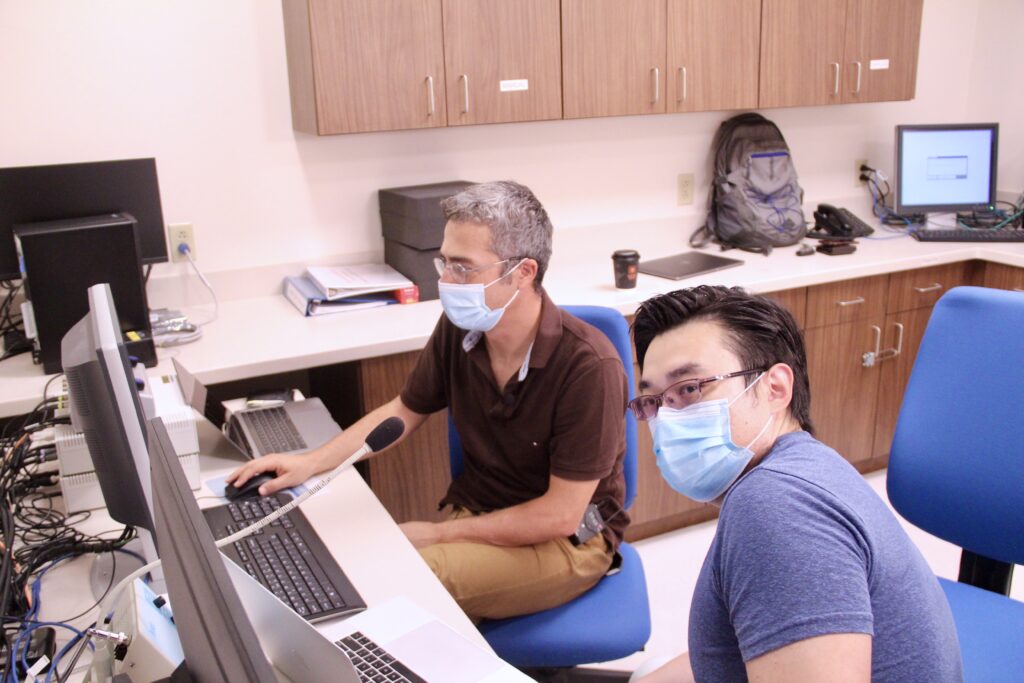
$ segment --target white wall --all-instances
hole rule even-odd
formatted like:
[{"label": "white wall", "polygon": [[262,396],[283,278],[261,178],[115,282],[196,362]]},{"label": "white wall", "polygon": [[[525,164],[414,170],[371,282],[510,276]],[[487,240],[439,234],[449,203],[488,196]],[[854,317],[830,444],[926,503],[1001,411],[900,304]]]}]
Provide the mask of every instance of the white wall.
[{"label": "white wall", "polygon": [[[557,229],[604,224],[694,224],[703,212],[710,139],[724,113],[615,118],[369,134],[317,138],[292,132],[280,3],[273,0],[108,0],[102,3],[65,0],[0,1],[0,166],[151,156],[157,157],[166,222],[194,222],[199,264],[213,272],[350,256],[379,256],[382,250],[376,200],[377,188],[461,178],[475,181],[511,177],[532,186],[549,210]],[[809,202],[858,194],[853,167],[856,158],[868,158],[883,169],[891,166],[893,127],[896,123],[956,121],[974,117],[1002,120],[1005,145],[1001,159],[1014,188],[1022,185],[1019,120],[1021,59],[1009,75],[995,45],[985,45],[975,66],[975,45],[991,27],[1022,26],[1019,0],[925,0],[917,94],[914,102],[769,110],[788,138]],[[686,170],[697,173],[697,203],[691,207],[675,207],[675,175]],[[978,93],[1017,86],[1015,107],[995,95],[979,99]],[[178,273],[181,266],[158,266],[156,277]]]}]

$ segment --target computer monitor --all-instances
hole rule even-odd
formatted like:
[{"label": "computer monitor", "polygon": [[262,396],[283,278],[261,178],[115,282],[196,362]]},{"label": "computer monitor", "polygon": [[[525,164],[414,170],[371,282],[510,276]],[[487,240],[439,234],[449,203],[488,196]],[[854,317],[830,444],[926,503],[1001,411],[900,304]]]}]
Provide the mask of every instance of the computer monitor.
[{"label": "computer monitor", "polygon": [[149,458],[145,437],[144,415],[135,380],[121,333],[109,285],[102,283],[88,288],[89,313],[71,328],[61,341],[61,356],[69,390],[72,426],[84,435],[105,502],[112,518],[120,523],[136,527],[142,543],[143,554],[147,562],[157,559],[157,551],[152,534],[154,529],[153,502]]},{"label": "computer monitor", "polygon": [[149,448],[156,507],[156,533],[160,548],[160,556],[175,623],[185,660],[171,680],[207,683],[233,683],[237,681],[252,681],[258,683],[276,683],[277,679],[232,582],[222,556],[196,502],[162,420],[156,417],[148,422]]},{"label": "computer monitor", "polygon": [[902,215],[962,211],[991,211],[995,209],[997,168],[998,124],[994,123],[976,124],[914,125],[901,125],[896,128],[895,212]]},{"label": "computer monitor", "polygon": [[147,264],[168,261],[168,256],[155,158],[134,159],[39,166],[0,168],[0,280],[21,278],[12,232],[14,225],[123,212],[131,214],[137,220],[141,262]]}]

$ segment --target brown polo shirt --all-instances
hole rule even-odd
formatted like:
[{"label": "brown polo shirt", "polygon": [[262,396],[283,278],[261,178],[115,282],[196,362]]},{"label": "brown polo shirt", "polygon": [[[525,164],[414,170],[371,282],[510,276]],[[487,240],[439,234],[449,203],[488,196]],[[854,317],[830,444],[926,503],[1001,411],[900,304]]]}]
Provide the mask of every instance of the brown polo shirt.
[{"label": "brown polo shirt", "polygon": [[[405,406],[417,413],[430,414],[449,407],[464,447],[464,471],[450,486],[440,505],[453,504],[481,513],[501,509],[535,499],[547,491],[551,475],[575,481],[600,480],[592,499],[606,519],[622,508],[625,492],[623,471],[626,380],[621,360],[605,334],[561,310],[543,293],[540,325],[526,363],[502,388],[496,385],[484,337],[458,329],[443,314],[400,395]],[[630,519],[624,510],[610,520],[604,536],[615,549]]]}]

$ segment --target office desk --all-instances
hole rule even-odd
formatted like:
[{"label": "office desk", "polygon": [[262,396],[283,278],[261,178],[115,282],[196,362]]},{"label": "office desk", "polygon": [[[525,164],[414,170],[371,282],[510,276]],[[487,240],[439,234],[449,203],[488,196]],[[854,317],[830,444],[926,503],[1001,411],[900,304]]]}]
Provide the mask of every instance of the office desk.
[{"label": "office desk", "polygon": [[[358,474],[351,468],[336,478],[326,490],[306,501],[301,508],[347,575],[370,607],[397,596],[404,596],[436,616],[471,641],[489,650],[487,643],[432,573]],[[84,556],[58,566],[44,576],[40,619],[45,620],[63,620],[88,608],[94,601],[88,587],[92,556]],[[244,461],[211,424],[204,420],[199,422],[202,478],[204,482],[225,475]],[[101,509],[77,527],[88,533],[98,533],[120,527]],[[202,507],[221,504],[204,486],[196,494]],[[92,610],[72,624],[83,629],[94,620],[96,611]],[[59,647],[69,639],[69,631],[58,629]],[[331,624],[330,620],[316,626]]]}]

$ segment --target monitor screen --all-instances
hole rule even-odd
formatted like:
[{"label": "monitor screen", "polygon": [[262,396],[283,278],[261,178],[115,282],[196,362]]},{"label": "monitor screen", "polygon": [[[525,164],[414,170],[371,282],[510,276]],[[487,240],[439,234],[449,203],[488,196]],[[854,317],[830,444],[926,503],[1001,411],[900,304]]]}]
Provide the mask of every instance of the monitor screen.
[{"label": "monitor screen", "polygon": [[109,285],[102,283],[88,288],[89,313],[71,328],[62,340],[61,353],[69,391],[72,426],[84,435],[105,502],[112,518],[120,523],[137,527],[147,561],[157,558],[151,533],[154,529],[152,492],[148,451],[145,439],[145,419],[131,366],[123,341]]},{"label": "monitor screen", "polygon": [[138,222],[138,238],[142,264],[166,262],[168,258],[155,158],[135,159],[55,165],[0,168],[0,279],[16,279],[21,277],[16,255],[12,231],[13,225],[122,212],[131,214]]},{"label": "monitor screen", "polygon": [[161,548],[160,556],[174,618],[185,659],[183,670],[170,679],[213,683],[243,681],[258,683],[273,683],[277,680],[225,566],[225,559],[217,549],[213,536],[196,502],[162,420],[156,417],[148,423],[150,452],[156,501],[156,532]]},{"label": "monitor screen", "polygon": [[998,124],[974,124],[897,126],[896,193],[896,212],[902,214],[956,211],[991,210],[995,205]]}]

